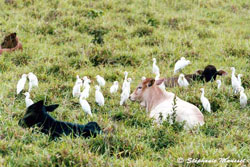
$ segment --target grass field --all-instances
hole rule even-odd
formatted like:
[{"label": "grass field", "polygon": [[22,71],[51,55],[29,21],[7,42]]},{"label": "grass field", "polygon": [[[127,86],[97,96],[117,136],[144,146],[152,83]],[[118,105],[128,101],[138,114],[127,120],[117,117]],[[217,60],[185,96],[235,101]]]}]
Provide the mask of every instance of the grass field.
[{"label": "grass field", "polygon": [[[5,53],[0,56],[0,166],[238,166],[249,165],[249,163],[219,163],[219,158],[228,158],[232,160],[238,160],[249,159],[250,152],[249,148],[250,110],[249,104],[245,109],[240,109],[239,95],[233,95],[231,85],[231,74],[230,67],[235,66],[237,74],[243,73],[242,83],[246,94],[250,97],[250,3],[246,0],[150,0],[66,0],[62,1],[58,0],[16,0],[11,4],[6,3],[2,0],[0,4],[0,35],[1,41],[7,33],[16,32],[24,48],[23,52]],[[148,117],[145,109],[140,107],[138,103],[128,102],[126,107],[119,106],[120,94],[110,95],[109,88],[114,80],[118,80],[120,87],[124,76],[122,72],[127,71],[133,80],[131,90],[139,83],[142,76],[152,77],[152,57],[156,58],[163,77],[173,76],[174,63],[182,56],[193,62],[182,71],[187,74],[203,68],[209,64],[213,64],[219,69],[223,69],[228,72],[227,76],[218,78],[222,80],[222,89],[218,91],[215,82],[204,84],[200,82],[193,83],[188,89],[174,88],[167,88],[167,91],[175,92],[177,96],[194,104],[201,109],[205,118],[205,125],[198,129],[187,131],[168,125],[154,126]],[[51,114],[55,119],[85,124],[90,121],[97,121],[108,133],[90,139],[63,137],[57,141],[49,141],[48,136],[37,132],[33,133],[31,129],[24,129],[18,126],[18,120],[24,115],[25,109],[24,95],[16,95],[16,85],[22,74],[32,72],[38,76],[39,82],[39,88],[32,90],[31,95],[32,101],[46,100],[46,104],[60,104],[59,108]],[[91,84],[91,94],[88,100],[94,114],[93,118],[86,116],[78,103],[78,99],[72,98],[72,90],[77,73],[80,77],[87,76],[94,80]],[[107,85],[102,91],[105,97],[105,107],[98,107],[94,101],[94,94],[95,76],[98,74],[105,77]],[[200,102],[200,87],[205,87],[205,95],[211,102],[213,113],[204,112]],[[217,160],[217,163],[187,163],[187,158]],[[184,159],[183,163],[176,162],[180,156]]]}]

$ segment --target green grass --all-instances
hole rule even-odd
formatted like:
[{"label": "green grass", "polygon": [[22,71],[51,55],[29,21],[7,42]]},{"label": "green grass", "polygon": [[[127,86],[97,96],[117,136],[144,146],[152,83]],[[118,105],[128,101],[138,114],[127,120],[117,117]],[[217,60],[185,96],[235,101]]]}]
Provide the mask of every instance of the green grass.
[{"label": "green grass", "polygon": [[[23,52],[6,53],[0,56],[0,166],[151,166],[178,166],[177,157],[200,159],[218,159],[222,157],[233,159],[249,159],[250,152],[249,147],[249,107],[240,110],[239,95],[233,95],[230,83],[231,66],[236,67],[236,73],[243,73],[242,81],[246,94],[250,96],[250,42],[250,5],[248,0],[231,1],[227,0],[222,1],[216,0],[136,0],[111,0],[107,1],[101,0],[90,1],[74,0],[58,1],[14,0],[14,4],[6,4],[0,0],[0,38],[11,32],[16,32],[24,48]],[[224,69],[230,74],[225,77],[218,77],[223,81],[222,89],[218,91],[215,83],[194,83],[187,89],[175,88],[167,89],[181,98],[194,104],[200,108],[204,114],[206,123],[203,127],[189,131],[177,130],[170,125],[154,126],[148,117],[146,111],[137,104],[129,101],[127,107],[119,106],[119,94],[109,95],[109,88],[114,80],[118,80],[121,86],[125,69],[133,80],[131,87],[132,91],[140,81],[141,76],[152,77],[152,57],[157,58],[162,76],[169,77],[173,75],[174,63],[183,55],[193,63],[186,67],[183,72],[189,74],[210,64],[214,64],[218,69]],[[47,104],[60,104],[59,108],[51,114],[55,119],[85,124],[89,121],[96,121],[109,132],[92,139],[64,137],[57,141],[49,141],[46,135],[39,133],[32,133],[31,129],[23,129],[17,125],[18,121],[23,115],[25,111],[24,95],[16,95],[16,84],[21,75],[33,71],[39,78],[39,89],[34,89],[31,93],[31,98],[35,101],[45,99]],[[77,99],[72,99],[72,90],[77,73],[82,77],[86,75],[92,79],[91,88],[90,103],[94,114],[94,118],[87,117],[81,109]],[[94,92],[95,78],[97,74],[104,76],[107,81],[107,86],[102,90],[106,100],[104,107],[97,107],[94,101]],[[213,113],[204,112],[199,99],[201,86],[205,88],[205,94],[212,104]],[[184,163],[185,166],[211,166],[211,164],[190,164]],[[228,166],[242,166],[238,163],[229,163]],[[227,164],[217,163],[212,166],[224,166]]]}]

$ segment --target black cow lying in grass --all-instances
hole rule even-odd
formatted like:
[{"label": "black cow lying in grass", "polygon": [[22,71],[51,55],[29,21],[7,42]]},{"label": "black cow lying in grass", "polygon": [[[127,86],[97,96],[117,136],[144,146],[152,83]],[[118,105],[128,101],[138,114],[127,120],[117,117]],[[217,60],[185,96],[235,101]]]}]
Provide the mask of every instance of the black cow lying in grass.
[{"label": "black cow lying in grass", "polygon": [[23,118],[19,120],[19,126],[23,127],[27,127],[29,128],[35,126],[35,125],[40,128],[41,132],[50,135],[51,139],[54,139],[63,135],[68,135],[72,134],[75,138],[76,136],[91,137],[91,136],[95,137],[96,135],[101,133],[101,129],[97,123],[95,122],[89,122],[89,123],[85,125],[75,124],[67,122],[59,121],[56,120],[47,113],[47,112],[51,112],[55,110],[59,105],[58,104],[47,106],[43,105],[43,100],[41,100],[28,107],[26,112]]},{"label": "black cow lying in grass", "polygon": [[[219,75],[223,76],[227,74],[225,71],[221,70],[217,71],[216,67],[213,65],[208,65],[203,69],[205,70],[198,70],[193,74],[186,74],[185,77],[189,83],[196,80],[197,81],[201,80],[203,81],[205,80],[207,82],[211,81],[211,82],[216,80],[217,75]],[[166,87],[173,87],[178,86],[178,77],[180,76],[178,76],[174,77],[166,78],[165,82],[164,83]]]}]

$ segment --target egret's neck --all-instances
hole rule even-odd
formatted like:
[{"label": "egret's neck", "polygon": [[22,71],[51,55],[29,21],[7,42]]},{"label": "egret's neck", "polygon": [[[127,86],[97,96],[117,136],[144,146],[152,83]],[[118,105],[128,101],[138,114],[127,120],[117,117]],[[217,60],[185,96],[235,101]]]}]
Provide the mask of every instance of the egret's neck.
[{"label": "egret's neck", "polygon": [[235,74],[235,70],[232,70],[232,76],[236,75]]},{"label": "egret's neck", "polygon": [[204,97],[204,90],[202,90],[201,98],[202,97]]}]

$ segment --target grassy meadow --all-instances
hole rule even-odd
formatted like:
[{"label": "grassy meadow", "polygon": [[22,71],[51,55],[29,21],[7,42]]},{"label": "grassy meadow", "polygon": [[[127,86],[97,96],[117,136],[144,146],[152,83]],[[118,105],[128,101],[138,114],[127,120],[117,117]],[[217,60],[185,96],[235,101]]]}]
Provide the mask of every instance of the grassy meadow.
[{"label": "grassy meadow", "polygon": [[[139,167],[156,166],[246,166],[250,163],[219,163],[220,158],[228,158],[232,160],[250,159],[249,140],[250,119],[250,106],[240,110],[239,95],[233,95],[231,85],[231,72],[230,67],[236,67],[236,74],[243,73],[242,84],[248,97],[250,96],[250,3],[246,0],[110,0],[46,0],[42,1],[34,0],[15,0],[11,3],[7,3],[3,0],[0,3],[0,41],[9,33],[16,32],[23,46],[23,52],[3,53],[0,57],[0,166],[134,166]],[[152,120],[148,118],[146,110],[137,103],[128,101],[126,106],[120,106],[119,103],[124,70],[128,71],[132,80],[131,91],[133,91],[143,76],[152,77],[152,57],[156,58],[162,77],[173,77],[174,64],[182,55],[192,62],[182,72],[188,74],[204,68],[207,64],[213,64],[219,69],[227,70],[228,76],[217,78],[222,80],[222,89],[218,91],[216,82],[209,83],[193,82],[188,89],[178,88],[167,88],[167,91],[173,92],[181,98],[196,105],[203,112],[206,125],[188,132],[176,126],[171,126],[166,123],[160,126],[155,126]],[[34,88],[31,92],[31,100],[36,101],[43,99],[49,104],[60,104],[59,108],[50,114],[59,120],[84,124],[90,121],[97,121],[105,131],[103,134],[91,139],[64,137],[57,141],[49,141],[48,136],[31,129],[24,129],[18,126],[18,120],[24,115],[25,109],[24,94],[16,95],[16,85],[22,74],[30,72],[36,74],[39,80],[39,88]],[[92,80],[90,97],[88,99],[92,109],[93,117],[86,116],[82,110],[78,99],[71,96],[77,73],[80,77],[87,76]],[[98,73],[108,81],[102,91],[105,98],[105,107],[100,107],[95,104],[94,93],[95,77]],[[210,101],[213,113],[204,112],[200,101],[201,87],[205,87],[205,95]],[[113,95],[109,94],[109,88],[115,80],[119,81],[119,93]],[[188,158],[209,160],[216,159],[218,163],[187,163]],[[184,163],[177,163],[180,156],[184,159]],[[27,82],[25,91],[29,90]]]}]

